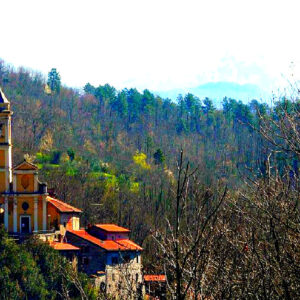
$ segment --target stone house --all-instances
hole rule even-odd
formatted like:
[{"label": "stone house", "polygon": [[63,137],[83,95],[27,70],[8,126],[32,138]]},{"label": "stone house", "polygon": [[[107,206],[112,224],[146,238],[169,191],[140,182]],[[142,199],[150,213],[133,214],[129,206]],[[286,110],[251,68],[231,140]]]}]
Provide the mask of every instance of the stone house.
[{"label": "stone house", "polygon": [[67,242],[82,249],[78,259],[78,265],[80,270],[94,277],[96,283],[101,289],[106,291],[106,293],[128,299],[132,298],[137,293],[142,295],[143,291],[142,287],[143,281],[141,257],[142,248],[138,245],[129,239],[129,230],[114,224],[96,224],[85,230],[67,230],[66,235]]}]

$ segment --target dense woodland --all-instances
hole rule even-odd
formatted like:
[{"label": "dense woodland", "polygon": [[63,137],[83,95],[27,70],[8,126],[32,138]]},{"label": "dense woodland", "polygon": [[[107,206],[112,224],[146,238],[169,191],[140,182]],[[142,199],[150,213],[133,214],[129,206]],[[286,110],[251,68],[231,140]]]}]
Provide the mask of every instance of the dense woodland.
[{"label": "dense woodland", "polygon": [[299,239],[300,235],[298,166],[300,150],[299,125],[299,100],[281,97],[276,100],[272,108],[254,99],[249,105],[235,99],[223,98],[223,109],[217,109],[209,98],[200,99],[191,94],[179,95],[176,102],[156,96],[147,90],[126,89],[119,91],[108,84],[96,87],[86,83],[83,93],[61,85],[59,73],[53,68],[46,79],[40,74],[23,69],[16,70],[0,61],[0,85],[13,107],[13,148],[15,165],[25,157],[38,165],[40,170],[40,179],[47,181],[49,187],[54,189],[57,197],[84,210],[82,226],[95,222],[114,222],[132,229],[132,239],[144,246],[144,263],[146,271],[156,273],[166,272],[168,276],[168,289],[179,299],[210,297],[218,299],[245,298],[273,299],[277,298],[296,299],[300,294],[300,256]]},{"label": "dense woodland", "polygon": [[7,234],[4,230],[4,228],[0,228],[0,282],[1,286],[0,295],[0,299],[10,300],[29,299],[92,299],[97,299],[97,293],[85,274],[77,273],[67,259],[63,257],[55,250],[45,243],[36,239],[32,239],[21,245],[16,244],[13,240],[8,238]]}]

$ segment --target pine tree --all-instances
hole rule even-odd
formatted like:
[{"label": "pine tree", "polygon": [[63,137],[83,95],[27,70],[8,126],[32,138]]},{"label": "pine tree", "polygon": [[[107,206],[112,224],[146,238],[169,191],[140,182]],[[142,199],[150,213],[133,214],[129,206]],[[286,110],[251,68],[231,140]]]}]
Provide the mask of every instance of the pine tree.
[{"label": "pine tree", "polygon": [[158,165],[163,164],[165,160],[165,157],[161,149],[159,148],[154,154],[153,156],[155,161],[155,164]]},{"label": "pine tree", "polygon": [[48,79],[47,84],[51,90],[52,93],[56,93],[59,94],[61,86],[61,79],[60,75],[57,71],[56,68],[52,68],[50,72],[48,74]]}]

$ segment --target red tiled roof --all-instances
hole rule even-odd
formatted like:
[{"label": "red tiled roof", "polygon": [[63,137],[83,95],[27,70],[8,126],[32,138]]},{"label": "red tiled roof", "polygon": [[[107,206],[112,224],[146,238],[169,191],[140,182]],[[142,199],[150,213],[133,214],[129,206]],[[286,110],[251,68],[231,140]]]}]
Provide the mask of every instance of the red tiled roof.
[{"label": "red tiled roof", "polygon": [[127,248],[127,249],[134,250],[144,250],[141,247],[132,241],[128,239],[119,239],[115,240],[115,242]]},{"label": "red tiled roof", "polygon": [[136,244],[132,241],[128,239],[112,240],[101,240],[91,235],[84,230],[69,230],[67,231],[71,233],[94,244],[108,251],[125,251],[132,250],[139,251],[143,250],[140,246]]},{"label": "red tiled roof", "polygon": [[164,275],[144,275],[144,280],[148,282],[151,281],[151,282],[155,281],[164,282],[166,281],[166,276]]},{"label": "red tiled roof", "polygon": [[62,201],[48,196],[47,198],[48,202],[49,202],[54,206],[61,212],[65,213],[72,212],[78,212],[78,213],[82,212],[81,210],[70,205]]},{"label": "red tiled roof", "polygon": [[62,242],[53,242],[49,244],[51,245],[50,246],[56,250],[79,250],[81,249],[71,244]]},{"label": "red tiled roof", "polygon": [[125,233],[129,233],[130,231],[129,229],[115,225],[116,224],[96,224],[93,226],[96,226],[98,228],[108,232],[112,232]]}]

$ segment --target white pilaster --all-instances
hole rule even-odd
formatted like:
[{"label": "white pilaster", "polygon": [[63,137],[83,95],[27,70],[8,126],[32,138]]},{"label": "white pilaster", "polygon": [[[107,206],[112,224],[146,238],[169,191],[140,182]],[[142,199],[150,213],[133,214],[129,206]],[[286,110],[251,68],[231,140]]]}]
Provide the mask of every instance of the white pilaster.
[{"label": "white pilaster", "polygon": [[8,143],[11,144],[11,117],[9,117],[8,122]]},{"label": "white pilaster", "polygon": [[8,149],[8,159],[9,175],[9,182],[12,182],[12,149],[11,144]]},{"label": "white pilaster", "polygon": [[37,192],[38,190],[38,174],[34,174],[34,192]]},{"label": "white pilaster", "polygon": [[10,172],[9,167],[9,147],[5,149],[5,191],[8,192],[9,190],[9,170]]},{"label": "white pilaster", "polygon": [[38,231],[38,198],[36,197],[34,197],[34,231]]},{"label": "white pilaster", "polygon": [[17,190],[17,177],[15,173],[13,176],[13,191],[16,192]]},{"label": "white pilaster", "polygon": [[11,146],[8,146],[5,150],[5,179],[6,185],[5,183],[6,192],[9,192],[10,190],[10,183],[12,180],[12,165],[11,150]]},{"label": "white pilaster", "polygon": [[18,220],[17,219],[17,197],[14,197],[13,204],[13,232],[15,232],[16,234],[17,230],[17,224]]},{"label": "white pilaster", "polygon": [[5,196],[4,209],[5,210],[4,213],[4,225],[6,230],[8,230],[8,198],[9,197]]},{"label": "white pilaster", "polygon": [[46,198],[47,197],[43,196],[43,230],[47,230],[47,205]]}]

